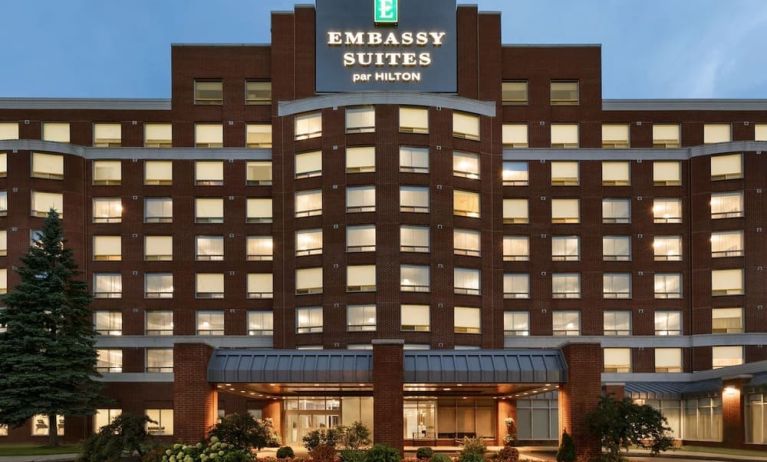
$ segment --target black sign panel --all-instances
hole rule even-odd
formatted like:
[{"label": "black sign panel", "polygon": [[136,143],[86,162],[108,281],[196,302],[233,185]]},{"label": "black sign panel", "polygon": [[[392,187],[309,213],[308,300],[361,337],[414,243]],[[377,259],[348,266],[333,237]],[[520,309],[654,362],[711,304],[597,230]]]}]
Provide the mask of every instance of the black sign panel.
[{"label": "black sign panel", "polygon": [[456,93],[457,86],[456,0],[316,0],[316,89],[317,93],[376,91],[403,91]]}]

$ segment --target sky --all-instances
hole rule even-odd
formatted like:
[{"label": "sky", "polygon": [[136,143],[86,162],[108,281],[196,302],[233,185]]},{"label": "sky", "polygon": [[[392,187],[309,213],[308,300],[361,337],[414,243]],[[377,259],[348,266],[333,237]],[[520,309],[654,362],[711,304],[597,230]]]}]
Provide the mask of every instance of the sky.
[{"label": "sky", "polygon": [[[65,97],[170,98],[170,44],[175,43],[270,43],[270,10],[290,10],[296,4],[308,4],[313,0],[1,0],[4,43],[0,47],[0,97]],[[578,43],[602,43],[604,98],[767,98],[767,0],[458,0],[458,4],[478,4],[481,11],[502,11],[503,39],[505,44]]]}]

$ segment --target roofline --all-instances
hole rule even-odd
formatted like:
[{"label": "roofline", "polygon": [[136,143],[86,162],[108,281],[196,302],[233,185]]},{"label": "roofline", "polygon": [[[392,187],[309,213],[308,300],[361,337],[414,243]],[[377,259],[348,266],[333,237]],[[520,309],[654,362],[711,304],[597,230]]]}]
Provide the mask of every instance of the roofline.
[{"label": "roofline", "polygon": [[53,109],[57,110],[68,109],[95,110],[171,110],[171,100],[163,98],[36,98],[12,97],[10,98],[0,98],[0,109],[36,110],[43,109]]},{"label": "roofline", "polygon": [[271,43],[264,42],[246,43],[198,43],[182,42],[180,43],[171,43],[171,47],[238,47],[271,47]]},{"label": "roofline", "polygon": [[763,111],[767,110],[767,99],[696,99],[603,99],[603,110],[608,111],[670,111],[689,110],[693,111],[700,110],[735,111]]},{"label": "roofline", "polygon": [[570,43],[566,44],[556,43],[521,43],[519,44],[502,44],[502,48],[582,48],[586,47],[593,48],[602,48],[602,43]]}]

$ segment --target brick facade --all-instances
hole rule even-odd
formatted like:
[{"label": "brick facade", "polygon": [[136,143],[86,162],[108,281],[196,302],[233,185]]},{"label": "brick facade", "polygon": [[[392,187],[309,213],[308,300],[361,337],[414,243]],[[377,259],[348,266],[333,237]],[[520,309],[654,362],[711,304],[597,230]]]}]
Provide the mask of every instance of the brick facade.
[{"label": "brick facade", "polygon": [[175,439],[187,442],[195,442],[204,438],[211,427],[216,424],[218,404],[218,393],[214,385],[208,382],[207,374],[208,362],[213,350],[210,346],[203,344],[176,344],[174,351],[174,381],[173,385],[174,415],[174,421],[179,422],[174,435]]},{"label": "brick facade", "polygon": [[567,382],[561,385],[559,389],[559,417],[560,433],[566,431],[572,436],[579,461],[586,462],[601,451],[600,440],[589,432],[586,418],[589,413],[596,409],[601,393],[601,372],[603,368],[600,344],[568,344],[562,350],[568,366],[568,373]]},{"label": "brick facade", "polygon": [[374,429],[373,442],[387,444],[402,452],[404,447],[404,432],[403,421],[401,417],[404,401],[404,373],[402,341],[390,340],[374,341],[373,352],[373,383]]}]

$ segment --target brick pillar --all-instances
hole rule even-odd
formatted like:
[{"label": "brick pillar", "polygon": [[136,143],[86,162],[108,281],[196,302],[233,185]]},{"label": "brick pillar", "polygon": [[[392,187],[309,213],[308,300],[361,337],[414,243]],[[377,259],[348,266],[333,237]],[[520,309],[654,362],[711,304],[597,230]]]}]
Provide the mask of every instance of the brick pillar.
[{"label": "brick pillar", "polygon": [[603,386],[603,390],[605,396],[612,396],[616,400],[623,400],[625,396],[625,388],[623,384],[611,384]]},{"label": "brick pillar", "polygon": [[601,374],[603,367],[603,358],[601,346],[597,344],[567,344],[562,350],[568,369],[566,383],[560,385],[559,394],[559,425],[560,439],[563,431],[567,431],[573,438],[576,450],[578,462],[586,461],[600,453],[601,449],[599,439],[589,433],[586,421],[586,415],[596,408],[601,394]]},{"label": "brick pillar", "polygon": [[742,378],[724,379],[723,384],[722,398],[723,444],[726,447],[735,448],[742,447],[745,443],[744,399],[743,386],[748,380]]},{"label": "brick pillar", "polygon": [[281,422],[281,416],[282,400],[271,400],[264,405],[262,409],[262,418],[268,418],[272,420],[273,427],[279,436],[286,435],[287,429],[282,429]]},{"label": "brick pillar", "polygon": [[508,433],[507,431],[506,418],[512,418],[517,424],[516,400],[511,400],[499,399],[497,402],[497,427],[498,429],[497,444],[502,446]]},{"label": "brick pillar", "polygon": [[372,373],[373,383],[374,413],[374,432],[373,439],[375,443],[382,443],[390,445],[402,453],[404,449],[403,434],[404,430],[403,421],[403,387],[404,377],[403,350],[404,340],[373,340],[373,369]]},{"label": "brick pillar", "polygon": [[174,409],[174,420],[175,424],[174,439],[189,443],[196,443],[205,437],[208,430],[216,423],[218,398],[215,386],[207,381],[207,369],[209,360],[214,349],[206,344],[193,343],[185,344],[177,342],[174,346],[174,382],[173,387]]}]

